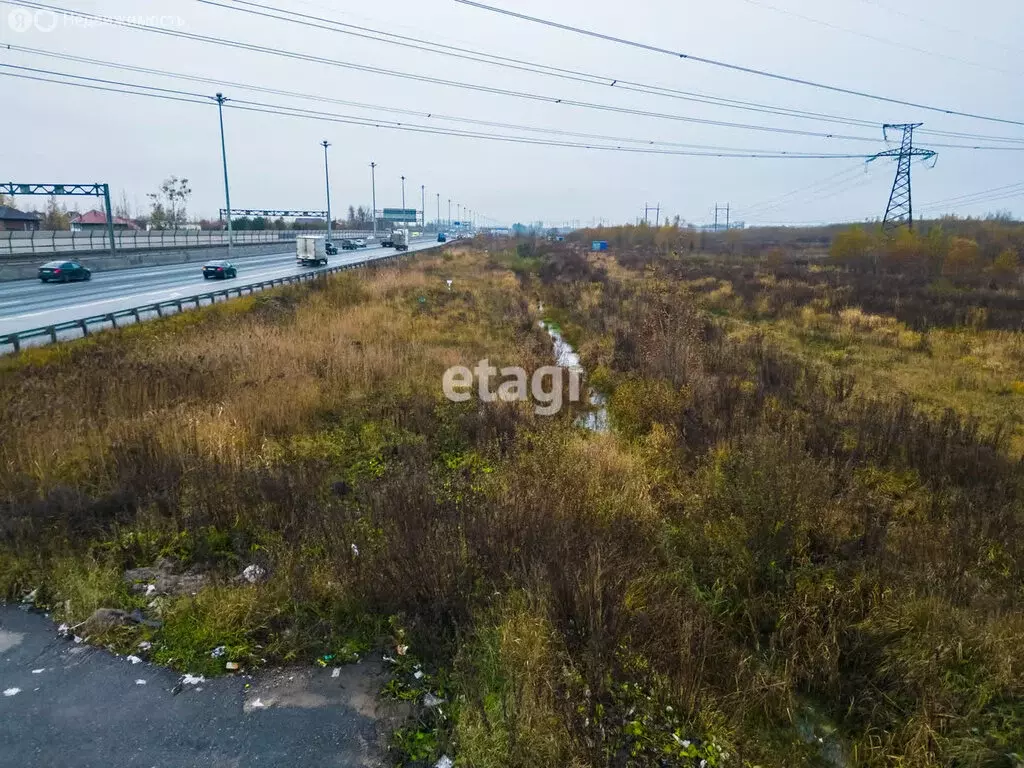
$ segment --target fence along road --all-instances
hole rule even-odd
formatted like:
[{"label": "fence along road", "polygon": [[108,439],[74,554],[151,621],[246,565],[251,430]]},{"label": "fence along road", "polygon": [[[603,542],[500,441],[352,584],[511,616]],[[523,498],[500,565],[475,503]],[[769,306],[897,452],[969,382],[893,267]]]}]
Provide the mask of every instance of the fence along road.
[{"label": "fence along road", "polygon": [[[109,243],[105,228],[78,232],[62,231],[0,231],[0,259],[20,257],[26,258],[108,251]],[[166,248],[201,248],[227,244],[227,233],[223,231],[195,230],[165,230],[145,231],[119,230],[114,232],[116,251],[127,251]],[[325,234],[326,230],[272,230],[250,231],[242,230],[233,233],[233,242],[238,245],[293,242],[298,234]],[[334,239],[368,237],[372,232],[334,230]]]},{"label": "fence along road", "polygon": [[[23,280],[0,284],[0,355],[18,348],[80,337],[91,332],[152,318],[288,282],[292,282],[398,255],[395,250],[377,247],[343,252],[331,257],[327,268],[314,269],[296,266],[294,247],[279,254],[248,258],[238,262],[239,276],[230,280],[203,280],[199,263],[98,273],[88,282],[43,284],[35,280]],[[432,237],[413,241],[407,254],[441,246]]]}]

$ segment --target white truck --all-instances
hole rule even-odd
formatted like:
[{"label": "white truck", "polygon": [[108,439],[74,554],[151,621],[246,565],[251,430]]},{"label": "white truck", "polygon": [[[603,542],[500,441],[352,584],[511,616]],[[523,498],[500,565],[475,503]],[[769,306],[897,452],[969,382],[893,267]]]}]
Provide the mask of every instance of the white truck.
[{"label": "white truck", "polygon": [[328,265],[326,242],[326,238],[322,236],[307,236],[303,235],[296,238],[296,259],[298,264],[302,266],[309,266]]},{"label": "white truck", "polygon": [[396,250],[403,251],[408,250],[410,237],[408,229],[397,229],[392,232],[391,239],[393,246]]}]

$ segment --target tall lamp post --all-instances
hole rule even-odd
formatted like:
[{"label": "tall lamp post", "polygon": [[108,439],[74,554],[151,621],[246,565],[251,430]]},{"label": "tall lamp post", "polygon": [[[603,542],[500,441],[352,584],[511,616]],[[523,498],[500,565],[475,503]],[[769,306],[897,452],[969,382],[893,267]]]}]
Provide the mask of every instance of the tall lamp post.
[{"label": "tall lamp post", "polygon": [[440,210],[440,197],[439,193],[436,193],[437,201],[436,200],[437,208],[437,216],[436,221],[439,232],[441,227]]},{"label": "tall lamp post", "polygon": [[405,181],[406,177],[401,175],[402,189],[402,208],[405,209]]},{"label": "tall lamp post", "polygon": [[328,159],[328,148],[330,145],[326,139],[320,142],[324,149],[325,175],[327,207],[327,225],[326,240],[329,244],[331,240],[331,227],[332,219],[331,212],[330,189]]},{"label": "tall lamp post", "polygon": [[451,220],[452,222],[451,213],[451,200],[449,197],[448,202],[448,227],[450,230],[451,226]]},{"label": "tall lamp post", "polygon": [[233,243],[230,199],[226,153],[226,147],[224,131],[223,114],[222,110],[224,102],[228,100],[221,93],[217,93],[215,97],[218,105],[221,143],[222,147],[222,157],[226,204],[228,243],[228,256],[231,256]]},{"label": "tall lamp post", "polygon": [[370,165],[371,169],[372,195],[372,206],[371,217],[373,221],[373,235],[376,239],[377,231],[377,219],[376,214],[375,191],[375,173],[376,163],[372,161]]},{"label": "tall lamp post", "polygon": [[421,225],[425,230],[425,185],[421,185],[421,200],[422,220]]}]

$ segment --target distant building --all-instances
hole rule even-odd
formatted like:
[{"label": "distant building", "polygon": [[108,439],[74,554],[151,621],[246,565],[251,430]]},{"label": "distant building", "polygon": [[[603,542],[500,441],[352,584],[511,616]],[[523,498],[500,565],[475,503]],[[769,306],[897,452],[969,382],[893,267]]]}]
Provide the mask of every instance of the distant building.
[{"label": "distant building", "polygon": [[41,216],[39,214],[20,211],[12,207],[0,205],[0,231],[36,231],[40,229]]},{"label": "distant building", "polygon": [[[86,231],[100,229],[106,230],[107,224],[107,220],[104,211],[93,210],[73,217],[71,221],[71,231]],[[133,221],[115,216],[113,222],[113,226],[115,230],[138,230],[139,228]]]}]

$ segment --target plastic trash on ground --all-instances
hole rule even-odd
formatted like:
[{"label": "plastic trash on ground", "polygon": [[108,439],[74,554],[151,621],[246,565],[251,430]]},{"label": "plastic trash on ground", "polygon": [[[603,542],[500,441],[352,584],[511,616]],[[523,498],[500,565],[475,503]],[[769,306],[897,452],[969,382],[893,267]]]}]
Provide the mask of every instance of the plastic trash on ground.
[{"label": "plastic trash on ground", "polygon": [[438,697],[428,692],[424,697],[423,703],[425,707],[432,709],[437,707],[446,702],[446,700]]},{"label": "plastic trash on ground", "polygon": [[263,580],[266,575],[266,570],[260,566],[255,564],[250,564],[243,570],[242,575],[245,580],[251,584],[257,583]]}]

